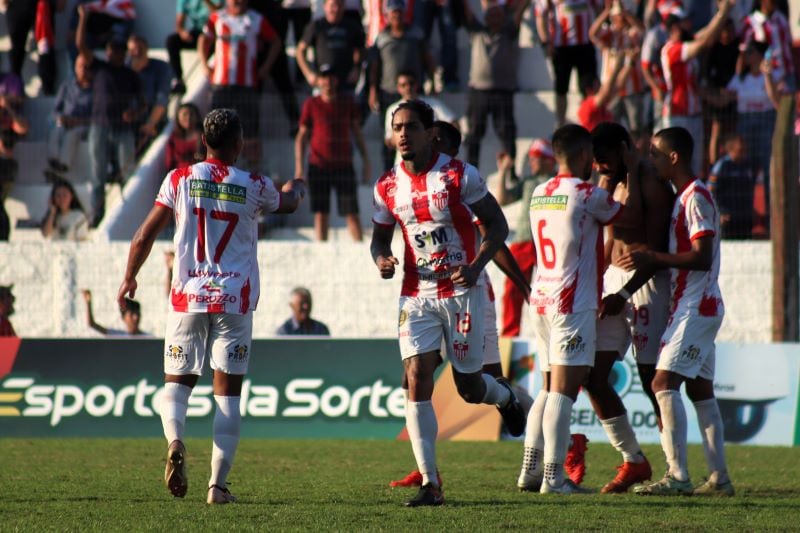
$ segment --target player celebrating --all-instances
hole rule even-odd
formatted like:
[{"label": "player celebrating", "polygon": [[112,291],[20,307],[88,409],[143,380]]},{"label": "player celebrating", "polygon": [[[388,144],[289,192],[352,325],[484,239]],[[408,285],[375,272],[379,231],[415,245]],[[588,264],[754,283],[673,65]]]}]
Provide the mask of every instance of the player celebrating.
[{"label": "player celebrating", "polygon": [[560,169],[559,174],[536,188],[530,203],[531,225],[537,256],[537,267],[530,304],[534,312],[533,319],[546,386],[540,391],[528,416],[523,465],[517,485],[524,490],[534,490],[539,485],[542,493],[571,493],[584,492],[571,480],[565,479],[563,468],[570,438],[569,429],[572,406],[594,362],[596,333],[596,312],[599,302],[599,290],[603,268],[603,238],[601,226],[612,223],[632,227],[641,222],[639,181],[633,165],[625,209],[604,190],[589,183],[593,159],[591,134],[581,126],[568,125],[560,128],[553,135],[552,146]]},{"label": "player celebrating", "polygon": [[[519,436],[524,429],[525,415],[509,384],[482,373],[484,337],[483,307],[486,303],[480,273],[504,242],[508,229],[502,212],[475,168],[432,150],[433,111],[426,103],[414,100],[399,104],[391,122],[394,138],[403,160],[379,179],[374,188],[375,215],[371,251],[373,259],[383,278],[392,278],[399,261],[392,255],[391,244],[395,223],[400,223],[405,242],[403,283],[399,305],[399,345],[409,389],[406,411],[406,426],[423,483],[415,497],[407,502],[407,506],[442,505],[444,498],[436,474],[435,446],[437,423],[431,400],[434,382],[434,371],[440,361],[439,350],[443,338],[459,394],[468,402],[497,405],[510,432]],[[479,244],[472,220],[473,213],[483,222],[487,234]]]},{"label": "player celebrating", "polygon": [[208,354],[213,371],[213,387],[216,409],[213,425],[213,446],[207,503],[222,504],[236,501],[226,487],[226,477],[231,468],[239,440],[241,419],[240,398],[242,383],[248,367],[252,334],[252,313],[258,301],[260,288],[257,258],[257,223],[260,212],[292,213],[305,194],[305,183],[301,180],[288,181],[279,194],[268,177],[248,173],[233,166],[242,149],[243,135],[240,119],[232,109],[215,109],[204,120],[203,142],[207,149],[207,159],[203,162],[170,172],[163,181],[154,206],[132,240],[124,279],[117,295],[121,307],[127,296],[133,297],[137,287],[136,276],[149,254],[156,237],[174,216],[176,226],[174,244],[176,254],[172,276],[171,303],[165,335],[165,385],[160,410],[168,446],[165,482],[173,496],[184,497],[187,491],[186,454],[183,438],[188,401]]},{"label": "player celebrating", "polygon": [[[651,250],[631,251],[620,258],[618,265],[626,269],[670,268],[672,289],[670,313],[652,385],[661,411],[663,427],[660,439],[669,465],[665,477],[655,483],[635,487],[634,492],[641,494],[672,495],[688,494],[733,496],[734,488],[728,475],[724,452],[722,419],[714,393],[715,338],[723,320],[724,308],[718,282],[720,263],[720,240],[718,211],[710,193],[702,182],[693,176],[691,164],[694,146],[691,134],[685,128],[667,128],[656,134],[651,145],[650,156],[658,174],[669,179],[678,191],[672,214],[668,253]],[[710,475],[706,482],[693,488],[688,475],[687,454],[687,418],[679,389],[685,381],[687,394],[695,406]]]},{"label": "player celebrating", "polygon": [[[607,306],[614,312],[608,315],[601,310],[601,318],[597,325],[597,349],[594,366],[585,387],[594,408],[611,443],[623,456],[623,465],[619,467],[617,476],[600,490],[604,493],[626,492],[631,485],[651,479],[651,467],[642,452],[622,401],[616,391],[609,383],[609,376],[615,361],[623,359],[633,340],[633,354],[636,361],[644,390],[650,399],[658,416],[658,405],[650,386],[654,374],[660,340],[666,326],[669,302],[669,279],[666,271],[660,271],[632,296],[626,290],[625,285],[633,275],[618,267],[617,263],[624,254],[632,250],[649,249],[661,252],[666,251],[673,194],[665,182],[657,179],[653,167],[648,163],[639,161],[630,136],[623,126],[615,123],[601,123],[592,132],[595,165],[600,176],[600,185],[620,201],[628,194],[627,176],[631,168],[630,179],[639,179],[642,195],[643,225],[634,228],[612,227],[610,239],[610,265],[604,275],[603,284],[606,295],[600,308]],[[627,305],[626,314],[619,313]],[[625,304],[630,297],[632,304]]]}]

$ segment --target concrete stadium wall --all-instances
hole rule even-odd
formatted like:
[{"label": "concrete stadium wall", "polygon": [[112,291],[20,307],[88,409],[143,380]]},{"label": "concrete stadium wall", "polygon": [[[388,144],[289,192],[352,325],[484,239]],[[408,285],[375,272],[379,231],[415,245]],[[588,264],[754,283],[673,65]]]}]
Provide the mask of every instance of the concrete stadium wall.
[{"label": "concrete stadium wall", "polygon": [[[370,258],[368,245],[345,242],[312,243],[262,241],[259,246],[259,261],[261,276],[261,297],[254,321],[254,337],[269,337],[289,314],[288,293],[296,285],[308,286],[314,297],[314,317],[327,323],[333,335],[339,337],[391,337],[396,335],[397,299],[400,287],[399,278],[386,282],[379,278]],[[86,326],[84,302],[80,291],[85,288],[93,290],[95,321],[107,327],[123,329],[115,299],[127,258],[128,244],[124,242],[100,243],[64,243],[19,242],[0,244],[0,284],[15,284],[16,312],[10,319],[21,337],[76,337],[97,336]],[[726,342],[770,342],[771,320],[771,250],[768,242],[724,242],[722,249],[721,285],[727,312],[718,340]],[[138,278],[139,288],[136,297],[142,304],[142,329],[162,337],[167,307],[166,288],[166,269],[162,253],[170,248],[169,242],[157,242]],[[490,264],[498,305],[503,291],[503,276]],[[523,320],[523,336],[532,336],[530,325]],[[401,238],[394,239],[395,252],[400,253]]]}]

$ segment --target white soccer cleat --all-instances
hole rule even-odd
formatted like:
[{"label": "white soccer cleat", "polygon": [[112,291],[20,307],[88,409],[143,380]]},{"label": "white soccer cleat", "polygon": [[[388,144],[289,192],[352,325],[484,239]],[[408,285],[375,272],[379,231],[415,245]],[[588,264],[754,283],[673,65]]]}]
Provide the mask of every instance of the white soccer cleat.
[{"label": "white soccer cleat", "polygon": [[566,478],[561,485],[557,486],[553,485],[546,480],[543,480],[541,485],[540,492],[542,494],[547,494],[551,493],[556,494],[587,494],[592,492],[591,490],[577,486],[571,479]]},{"label": "white soccer cleat", "polygon": [[522,492],[539,492],[543,482],[543,473],[535,474],[524,468],[521,472],[517,482],[518,489]]},{"label": "white soccer cleat", "polygon": [[213,485],[208,488],[207,504],[227,504],[236,502],[236,499],[226,487],[220,487],[217,485]]}]

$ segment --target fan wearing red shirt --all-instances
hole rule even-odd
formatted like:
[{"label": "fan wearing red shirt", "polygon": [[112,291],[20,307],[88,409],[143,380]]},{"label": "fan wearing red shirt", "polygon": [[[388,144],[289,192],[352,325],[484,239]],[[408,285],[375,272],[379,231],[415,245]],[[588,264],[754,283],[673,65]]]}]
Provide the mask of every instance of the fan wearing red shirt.
[{"label": "fan wearing red shirt", "polygon": [[331,65],[322,65],[316,77],[316,84],[320,91],[319,95],[308,98],[303,105],[298,132],[295,141],[295,175],[298,179],[304,176],[304,162],[306,146],[310,145],[309,163],[307,172],[311,210],[314,215],[315,237],[317,241],[326,241],[328,237],[331,189],[336,189],[338,213],[345,217],[348,229],[354,241],[362,241],[362,231],[358,214],[358,187],[353,166],[351,137],[353,138],[361,156],[363,165],[362,179],[367,183],[371,174],[370,163],[361,128],[359,114],[351,94],[338,92],[338,78]]},{"label": "fan wearing red shirt", "polygon": [[585,96],[580,105],[577,112],[578,123],[589,131],[593,130],[597,125],[603,122],[614,122],[614,118],[607,106],[618,93],[619,80],[624,80],[630,70],[630,61],[625,61],[625,56],[620,55],[611,58],[610,74],[607,80],[601,84],[597,78],[592,79],[589,83],[581,88]]}]

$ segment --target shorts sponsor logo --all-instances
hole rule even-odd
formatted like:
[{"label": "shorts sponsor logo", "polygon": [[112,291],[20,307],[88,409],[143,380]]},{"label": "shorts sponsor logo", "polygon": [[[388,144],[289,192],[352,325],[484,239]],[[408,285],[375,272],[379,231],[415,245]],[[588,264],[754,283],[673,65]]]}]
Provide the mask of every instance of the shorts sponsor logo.
[{"label": "shorts sponsor logo", "polygon": [[431,194],[431,199],[438,210],[443,210],[446,208],[448,199],[448,193],[445,189],[445,191],[439,191]]},{"label": "shorts sponsor logo", "polygon": [[207,198],[224,201],[228,201],[242,204],[246,204],[246,188],[238,185],[227,183],[216,183],[211,181],[199,180],[192,180],[189,182],[190,186],[189,196]]},{"label": "shorts sponsor logo", "polygon": [[234,346],[233,350],[228,353],[228,360],[235,362],[243,362],[247,361],[248,357],[248,345],[238,345],[238,344]]},{"label": "shorts sponsor logo", "polygon": [[682,351],[680,355],[680,359],[684,359],[690,361],[696,361],[699,357],[701,352],[700,348],[694,345],[690,345],[690,346]]},{"label": "shorts sponsor logo", "polygon": [[530,210],[566,210],[568,200],[568,196],[564,195],[557,195],[555,196],[536,196],[532,197],[530,205]]},{"label": "shorts sponsor logo", "polygon": [[408,317],[408,313],[407,311],[403,309],[404,310],[400,310],[398,321],[398,326],[401,326],[407,321]]},{"label": "shorts sponsor logo", "polygon": [[576,335],[564,343],[562,344],[561,348],[564,353],[569,354],[574,354],[581,353],[585,350],[586,344],[583,339],[580,335]]},{"label": "shorts sponsor logo", "polygon": [[235,304],[238,300],[236,296],[227,294],[212,294],[206,295],[192,294],[188,294],[187,298],[189,303],[210,304],[219,304],[230,303]]},{"label": "shorts sponsor logo", "polygon": [[185,364],[187,361],[187,355],[183,347],[179,345],[170,344],[165,354],[165,356],[172,360],[174,363],[181,364]]},{"label": "shorts sponsor logo", "polygon": [[453,342],[453,351],[456,358],[460,361],[464,360],[468,354],[469,350],[469,345],[467,341],[461,342],[457,340]]}]

